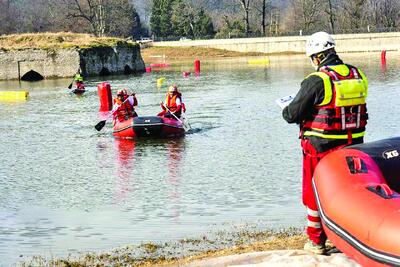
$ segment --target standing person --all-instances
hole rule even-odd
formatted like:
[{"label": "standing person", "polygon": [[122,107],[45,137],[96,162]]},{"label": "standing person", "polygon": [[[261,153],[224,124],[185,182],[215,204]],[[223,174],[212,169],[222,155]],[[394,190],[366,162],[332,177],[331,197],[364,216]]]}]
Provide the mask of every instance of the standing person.
[{"label": "standing person", "polygon": [[185,107],[182,101],[182,95],[178,90],[176,84],[169,86],[168,91],[165,99],[165,103],[161,101],[160,105],[163,110],[156,116],[162,116],[164,117],[176,119],[175,117],[180,118],[183,110],[184,113],[185,111]]},{"label": "standing person", "polygon": [[311,35],[306,44],[306,56],[310,58],[311,64],[317,70],[305,78],[301,84],[301,88],[293,100],[282,112],[283,118],[289,123],[296,123],[300,125],[300,136],[303,155],[303,167],[302,200],[307,209],[307,225],[306,232],[309,239],[304,246],[305,250],[317,254],[325,254],[325,244],[327,237],[322,227],[312,186],[312,177],[315,168],[320,159],[330,152],[348,145],[362,143],[368,118],[366,103],[368,84],[366,77],[361,70],[353,66],[343,63],[335,51],[335,41],[327,32],[318,32]]},{"label": "standing person", "polygon": [[138,102],[135,93],[130,94],[129,96],[126,89],[122,89],[117,92],[117,98],[114,99],[114,106],[112,110],[112,112],[114,119],[114,125],[116,121],[117,120],[121,122],[126,120],[132,117],[136,117],[138,116],[134,108],[138,105]]}]

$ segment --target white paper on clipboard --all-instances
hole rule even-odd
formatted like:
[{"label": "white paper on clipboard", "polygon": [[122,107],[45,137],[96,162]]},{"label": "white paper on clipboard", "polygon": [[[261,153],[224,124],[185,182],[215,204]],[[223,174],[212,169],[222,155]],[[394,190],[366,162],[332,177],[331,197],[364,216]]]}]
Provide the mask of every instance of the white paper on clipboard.
[{"label": "white paper on clipboard", "polygon": [[290,95],[276,99],[275,102],[280,106],[278,107],[282,107],[280,108],[283,109],[291,103],[295,96],[293,93],[292,95]]}]

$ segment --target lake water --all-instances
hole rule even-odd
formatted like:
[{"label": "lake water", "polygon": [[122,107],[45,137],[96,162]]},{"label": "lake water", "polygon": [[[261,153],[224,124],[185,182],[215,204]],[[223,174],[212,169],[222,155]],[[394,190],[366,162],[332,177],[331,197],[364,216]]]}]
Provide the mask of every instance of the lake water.
[{"label": "lake water", "polygon": [[[184,78],[181,71],[191,71],[194,64],[174,62],[171,67],[136,76],[120,76],[90,79],[86,82],[88,91],[82,97],[69,94],[67,89],[70,79],[50,80],[34,83],[0,82],[0,90],[27,89],[31,94],[27,101],[12,103],[0,101],[0,266],[13,264],[34,255],[56,257],[84,251],[101,251],[124,245],[152,241],[167,241],[197,236],[239,225],[256,225],[261,228],[301,227],[305,225],[305,211],[301,203],[301,157],[297,126],[288,124],[281,118],[281,110],[274,102],[276,98],[297,92],[302,78],[312,71],[308,60],[298,56],[272,58],[269,66],[248,65],[245,58],[203,61],[201,75]],[[139,102],[138,115],[155,115],[160,109],[158,103],[163,100],[164,90],[156,89],[156,79],[165,76],[167,83],[176,82],[182,92],[192,130],[184,138],[172,140],[143,140],[130,141],[113,139],[110,122],[99,133],[93,128],[101,118],[98,112],[99,104],[96,85],[105,79],[111,83],[113,93],[124,87],[136,92]],[[360,67],[367,75],[370,86],[368,104],[370,114],[366,142],[398,135],[400,114],[397,110],[400,94],[399,55],[388,53],[387,70],[381,69],[379,53],[343,56],[348,62]]]}]

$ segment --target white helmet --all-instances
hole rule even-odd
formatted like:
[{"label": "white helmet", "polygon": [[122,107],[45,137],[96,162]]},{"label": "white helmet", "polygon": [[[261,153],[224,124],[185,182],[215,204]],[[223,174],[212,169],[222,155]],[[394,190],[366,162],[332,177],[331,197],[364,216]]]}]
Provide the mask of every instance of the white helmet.
[{"label": "white helmet", "polygon": [[328,33],[324,32],[318,32],[313,34],[312,34],[307,41],[306,46],[306,56],[309,57],[314,54],[322,52],[335,47],[335,42],[333,38]]},{"label": "white helmet", "polygon": [[175,84],[170,86],[169,85],[168,92],[177,92],[177,87]]}]

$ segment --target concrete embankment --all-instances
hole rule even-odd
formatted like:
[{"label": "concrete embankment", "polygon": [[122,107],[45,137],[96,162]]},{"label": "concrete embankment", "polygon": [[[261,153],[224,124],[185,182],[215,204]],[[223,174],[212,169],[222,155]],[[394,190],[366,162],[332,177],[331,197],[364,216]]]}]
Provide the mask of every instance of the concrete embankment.
[{"label": "concrete embankment", "polygon": [[[305,53],[305,44],[308,36],[292,36],[288,37],[274,37],[252,38],[228,39],[196,40],[173,41],[165,42],[154,42],[152,46],[186,47],[188,46],[214,48],[240,52],[258,52],[272,54],[288,53],[289,54]],[[337,52],[373,52],[385,50],[390,51],[398,51],[400,48],[400,32],[396,32],[392,33],[378,33],[356,34],[348,34],[332,35],[336,41]]]},{"label": "concrete embankment", "polygon": [[145,65],[140,53],[140,47],[136,44],[119,44],[114,46],[107,46],[84,48],[69,48],[65,49],[61,48],[51,49],[34,49],[12,50],[0,51],[0,80],[17,79],[28,80],[46,78],[69,77],[74,76],[79,68],[84,76],[95,76],[113,74],[127,74],[144,71]]}]

